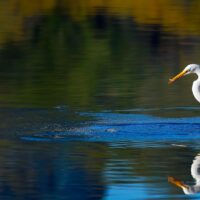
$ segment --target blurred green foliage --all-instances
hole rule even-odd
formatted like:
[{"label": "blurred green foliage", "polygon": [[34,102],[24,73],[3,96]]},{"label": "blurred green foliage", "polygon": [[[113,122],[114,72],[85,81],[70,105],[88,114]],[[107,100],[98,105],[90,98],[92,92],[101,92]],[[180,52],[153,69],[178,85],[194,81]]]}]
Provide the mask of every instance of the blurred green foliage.
[{"label": "blurred green foliage", "polygon": [[[58,105],[68,105],[75,108],[104,109],[116,109],[136,107],[174,105],[174,102],[179,105],[186,102],[179,102],[180,97],[189,102],[193,102],[190,92],[180,92],[175,88],[170,90],[167,84],[168,78],[189,62],[198,62],[199,46],[196,42],[198,38],[198,26],[194,30],[189,28],[187,22],[184,26],[185,30],[180,29],[176,22],[177,18],[173,13],[181,19],[186,18],[191,18],[195,13],[183,11],[186,5],[178,1],[174,4],[170,1],[154,1],[150,4],[145,0],[142,4],[137,1],[126,1],[122,3],[114,0],[107,3],[99,1],[79,1],[75,4],[71,1],[57,1],[51,0],[35,1],[11,0],[6,2],[2,2],[0,18],[2,22],[2,29],[0,33],[0,103],[0,107],[50,107]],[[186,6],[189,10],[193,8],[197,9],[198,1]],[[165,24],[166,20],[164,20],[167,15],[170,24]],[[149,5],[152,9],[143,9]],[[190,25],[196,22],[191,20]],[[180,93],[177,99],[177,92]],[[161,15],[155,14],[161,12]]]}]

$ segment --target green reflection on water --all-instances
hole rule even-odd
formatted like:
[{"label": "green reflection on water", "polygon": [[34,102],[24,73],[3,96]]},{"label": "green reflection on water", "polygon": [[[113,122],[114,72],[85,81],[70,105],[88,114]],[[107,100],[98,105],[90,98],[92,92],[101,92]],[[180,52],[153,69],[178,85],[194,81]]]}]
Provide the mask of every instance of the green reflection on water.
[{"label": "green reflection on water", "polygon": [[[168,86],[167,81],[172,74],[176,74],[183,66],[191,62],[198,62],[199,46],[196,42],[198,37],[194,38],[189,36],[181,38],[170,33],[165,30],[162,25],[156,24],[152,21],[149,25],[139,23],[138,18],[134,21],[127,16],[123,16],[120,14],[112,15],[106,8],[98,9],[86,17],[82,20],[74,20],[72,13],[68,14],[64,12],[62,7],[55,7],[53,3],[48,12],[37,11],[32,13],[30,18],[28,18],[23,33],[24,38],[15,42],[12,40],[5,40],[1,47],[0,56],[0,107],[50,107],[60,105],[68,105],[75,108],[98,109],[120,109],[136,107],[159,107],[183,105],[191,105],[195,103],[190,90],[190,78],[181,81],[174,86]],[[73,10],[69,2],[68,10]],[[176,7],[177,11],[183,7]],[[64,5],[68,5],[65,1]]]}]

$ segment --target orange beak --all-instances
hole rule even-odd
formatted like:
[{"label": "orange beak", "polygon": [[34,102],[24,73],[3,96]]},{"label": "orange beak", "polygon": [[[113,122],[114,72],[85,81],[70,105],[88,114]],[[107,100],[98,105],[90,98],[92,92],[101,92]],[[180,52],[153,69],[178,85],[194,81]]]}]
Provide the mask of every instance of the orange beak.
[{"label": "orange beak", "polygon": [[188,189],[188,186],[186,185],[182,182],[178,180],[173,177],[168,177],[168,182],[169,182],[183,189]]},{"label": "orange beak", "polygon": [[168,80],[170,81],[168,83],[170,84],[174,82],[178,79],[185,75],[187,72],[188,71],[184,69],[184,70],[172,78]]}]

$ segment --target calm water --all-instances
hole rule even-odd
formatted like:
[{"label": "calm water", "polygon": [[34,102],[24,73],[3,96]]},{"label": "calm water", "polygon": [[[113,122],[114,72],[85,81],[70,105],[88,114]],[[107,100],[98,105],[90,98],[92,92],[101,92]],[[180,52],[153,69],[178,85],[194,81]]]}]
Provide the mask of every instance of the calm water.
[{"label": "calm water", "polygon": [[[76,2],[64,0],[42,0],[38,1],[12,0],[0,1],[0,140],[0,199],[7,200],[17,199],[22,200],[63,200],[113,200],[196,199],[200,199],[199,186],[195,183],[194,168],[198,173],[200,162],[200,106],[194,99],[191,92],[191,84],[195,77],[185,77],[172,86],[167,84],[168,78],[174,75],[189,63],[200,63],[200,28],[199,23],[200,1],[159,0],[155,1],[144,0],[140,1],[99,1],[77,0]],[[186,195],[182,189],[168,182],[169,176],[185,183],[188,190],[193,191],[194,195]]]}]

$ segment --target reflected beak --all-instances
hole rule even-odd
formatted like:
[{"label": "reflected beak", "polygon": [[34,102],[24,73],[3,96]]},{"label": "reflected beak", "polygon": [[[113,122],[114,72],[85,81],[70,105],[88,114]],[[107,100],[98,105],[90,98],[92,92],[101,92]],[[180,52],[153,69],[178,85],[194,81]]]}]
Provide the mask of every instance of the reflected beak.
[{"label": "reflected beak", "polygon": [[170,81],[168,83],[170,84],[174,82],[178,79],[185,75],[187,72],[188,71],[184,69],[184,70],[172,78],[168,80]]},{"label": "reflected beak", "polygon": [[182,188],[183,189],[188,189],[188,186],[186,185],[182,182],[172,177],[168,177],[168,182],[169,182],[177,186],[178,187]]}]

